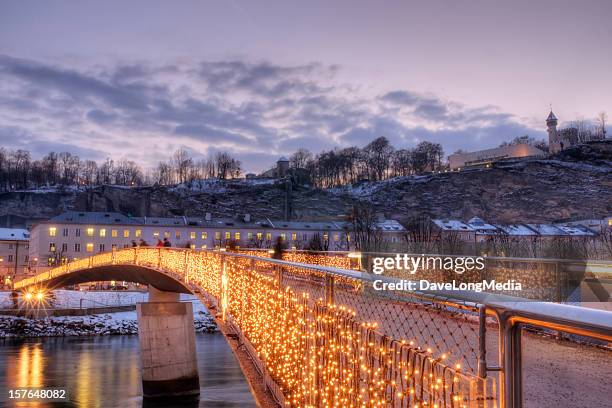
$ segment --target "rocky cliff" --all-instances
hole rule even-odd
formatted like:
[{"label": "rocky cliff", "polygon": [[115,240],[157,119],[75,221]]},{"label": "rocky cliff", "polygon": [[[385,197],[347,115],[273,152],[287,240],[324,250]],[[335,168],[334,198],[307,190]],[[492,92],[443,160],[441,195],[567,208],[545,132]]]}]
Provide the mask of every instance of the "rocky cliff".
[{"label": "rocky cliff", "polygon": [[[292,215],[294,219],[324,219],[337,218],[346,214],[355,202],[369,202],[388,217],[404,220],[416,215],[465,219],[476,215],[493,222],[542,222],[581,218],[609,216],[612,212],[612,141],[594,143],[566,151],[551,159],[512,160],[496,163],[491,168],[396,178],[380,182],[364,182],[356,185],[324,190],[294,185],[291,195]],[[135,188],[104,186],[88,189],[60,188],[0,193],[0,215],[8,214],[21,215],[30,218],[47,218],[69,209],[85,211],[118,211],[136,216],[204,215],[207,211],[218,217],[233,217],[239,214],[249,213],[256,217],[283,218],[286,185],[274,180],[240,180],[236,181],[197,181],[191,184],[171,187],[139,187]]]}]

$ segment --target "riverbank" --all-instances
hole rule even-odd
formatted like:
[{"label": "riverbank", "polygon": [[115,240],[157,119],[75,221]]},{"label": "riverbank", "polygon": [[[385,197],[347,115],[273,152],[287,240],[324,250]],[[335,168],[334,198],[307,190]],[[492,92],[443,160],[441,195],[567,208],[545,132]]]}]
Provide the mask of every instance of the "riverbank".
[{"label": "riverbank", "polygon": [[[129,335],[138,335],[138,329],[136,311],[111,313],[83,316],[55,316],[36,319],[10,316],[0,316],[0,338],[21,338],[44,337],[77,336]],[[194,315],[194,326],[196,333],[210,333],[219,331],[213,319],[206,310],[198,310]]]}]

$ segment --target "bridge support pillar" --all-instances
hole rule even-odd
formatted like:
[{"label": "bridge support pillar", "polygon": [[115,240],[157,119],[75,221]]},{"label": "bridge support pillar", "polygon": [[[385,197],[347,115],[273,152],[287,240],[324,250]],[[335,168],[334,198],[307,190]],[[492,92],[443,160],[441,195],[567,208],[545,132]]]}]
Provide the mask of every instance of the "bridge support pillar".
[{"label": "bridge support pillar", "polygon": [[143,394],[145,398],[199,394],[199,380],[196,355],[194,322],[192,306],[191,302],[179,302],[179,293],[160,291],[150,286],[149,293],[149,302],[137,304],[138,329],[141,353]]}]

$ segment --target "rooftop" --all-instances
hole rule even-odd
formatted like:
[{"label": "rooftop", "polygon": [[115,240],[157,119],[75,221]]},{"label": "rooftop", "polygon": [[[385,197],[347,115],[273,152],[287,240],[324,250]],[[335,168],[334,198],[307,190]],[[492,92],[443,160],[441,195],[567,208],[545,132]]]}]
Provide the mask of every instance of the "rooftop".
[{"label": "rooftop", "polygon": [[0,240],[7,241],[25,241],[29,240],[29,233],[26,229],[4,228],[0,228]]}]

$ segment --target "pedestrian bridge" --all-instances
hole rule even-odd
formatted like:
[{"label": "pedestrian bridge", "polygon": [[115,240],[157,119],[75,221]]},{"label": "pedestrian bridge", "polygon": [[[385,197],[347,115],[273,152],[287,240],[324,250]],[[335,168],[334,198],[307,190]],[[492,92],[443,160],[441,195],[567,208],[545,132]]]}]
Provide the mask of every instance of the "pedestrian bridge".
[{"label": "pedestrian bridge", "polygon": [[235,341],[249,357],[240,361],[245,371],[251,363],[259,378],[246,375],[260,404],[300,407],[356,406],[395,407],[518,407],[522,404],[521,330],[525,326],[560,331],[612,342],[612,321],[608,312],[540,302],[519,302],[516,298],[464,292],[406,292],[374,291],[371,274],[349,269],[353,262],[342,255],[300,255],[289,261],[218,251],[139,247],[103,253],[51,269],[15,283],[15,289],[44,288],[49,289],[91,281],[122,280],[148,284],[160,293],[194,293],[208,306],[226,337]]}]

